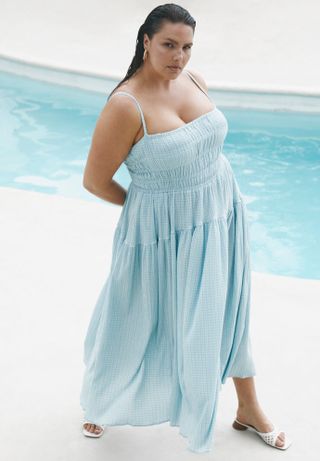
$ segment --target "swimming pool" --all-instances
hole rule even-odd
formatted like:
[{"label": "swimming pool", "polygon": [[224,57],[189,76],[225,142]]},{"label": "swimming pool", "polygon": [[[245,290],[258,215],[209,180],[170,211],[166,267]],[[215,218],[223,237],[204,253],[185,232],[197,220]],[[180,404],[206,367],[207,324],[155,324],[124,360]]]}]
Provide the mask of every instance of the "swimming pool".
[{"label": "swimming pool", "polygon": [[[225,109],[218,105],[228,119],[229,130],[223,151],[229,160],[247,204],[251,240],[252,270],[260,272],[316,279],[320,278],[319,250],[320,246],[320,115],[307,113],[253,110]],[[1,72],[0,77],[1,117],[0,156],[1,168],[0,185],[22,189],[79,198],[92,201],[102,201],[82,188],[82,176],[96,120],[106,100],[108,95],[33,80],[29,78]],[[126,167],[123,163],[113,178],[126,188],[131,180]]]}]

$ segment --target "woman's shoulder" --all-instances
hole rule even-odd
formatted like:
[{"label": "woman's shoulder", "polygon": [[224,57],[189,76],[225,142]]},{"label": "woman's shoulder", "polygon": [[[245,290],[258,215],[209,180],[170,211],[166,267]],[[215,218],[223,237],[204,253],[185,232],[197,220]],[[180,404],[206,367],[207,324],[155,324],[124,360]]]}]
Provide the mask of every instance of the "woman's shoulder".
[{"label": "woman's shoulder", "polygon": [[208,87],[205,79],[202,74],[198,71],[193,70],[195,69],[189,70],[191,69],[185,69],[185,71],[189,73],[200,85],[208,94]]}]

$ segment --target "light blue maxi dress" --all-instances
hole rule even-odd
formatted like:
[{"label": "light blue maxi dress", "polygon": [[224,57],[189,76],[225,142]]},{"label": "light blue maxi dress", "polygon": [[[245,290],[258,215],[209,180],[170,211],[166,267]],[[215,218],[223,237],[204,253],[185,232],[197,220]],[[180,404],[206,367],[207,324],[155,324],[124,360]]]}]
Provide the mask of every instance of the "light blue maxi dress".
[{"label": "light blue maxi dress", "polygon": [[248,377],[256,374],[249,333],[250,299],[250,250],[246,207],[229,162],[221,150],[229,127],[224,114],[217,107],[176,129],[154,134],[148,134],[142,109],[136,98],[128,92],[118,91],[111,96],[121,95],[132,98],[140,112],[145,135],[131,148],[125,162],[132,179],[114,234],[110,272],[101,290],[91,317],[84,343],[84,359],[85,369],[80,398],[85,419],[97,424],[142,426],[158,424],[169,421],[170,426],[179,426],[179,433],[188,439],[187,450],[199,453],[212,450],[219,392],[228,377]]}]

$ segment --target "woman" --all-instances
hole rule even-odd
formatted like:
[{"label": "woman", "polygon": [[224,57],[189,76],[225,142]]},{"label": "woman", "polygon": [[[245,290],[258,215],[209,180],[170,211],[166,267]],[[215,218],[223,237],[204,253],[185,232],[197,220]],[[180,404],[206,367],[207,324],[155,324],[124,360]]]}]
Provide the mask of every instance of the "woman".
[{"label": "woman", "polygon": [[[81,394],[81,405],[85,413],[83,431],[86,436],[100,437],[106,425],[150,425],[169,421],[171,426],[180,426],[180,434],[188,438],[190,452],[211,451],[219,392],[228,377],[233,377],[238,399],[238,406],[233,428],[240,430],[252,429],[270,445],[284,450],[290,443],[284,433],[277,430],[263,412],[256,396],[253,377],[256,373],[251,351],[249,332],[250,294],[250,261],[248,227],[245,204],[229,163],[222,153],[222,146],[227,133],[227,122],[223,114],[209,98],[205,81],[198,72],[183,70],[190,59],[196,22],[184,8],[174,4],[164,4],[152,10],[138,32],[135,55],[125,77],[112,92],[97,122],[84,175],[84,187],[100,198],[123,207],[114,235],[110,273],[101,291],[88,328],[84,349],[85,372]],[[123,161],[127,165],[132,181],[127,191],[111,179]]]}]

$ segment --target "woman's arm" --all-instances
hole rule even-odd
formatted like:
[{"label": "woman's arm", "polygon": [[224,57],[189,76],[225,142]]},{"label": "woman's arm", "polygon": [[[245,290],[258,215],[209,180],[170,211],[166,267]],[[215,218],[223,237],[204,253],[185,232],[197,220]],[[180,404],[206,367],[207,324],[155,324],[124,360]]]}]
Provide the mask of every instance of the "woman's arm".
[{"label": "woman's arm", "polygon": [[83,179],[83,187],[95,195],[105,200],[115,204],[123,205],[126,195],[126,190],[112,179],[118,169],[127,156],[133,143],[141,124],[141,119],[140,114],[134,102],[130,98],[118,95],[111,98],[104,107],[97,121],[93,135],[85,169]]}]

